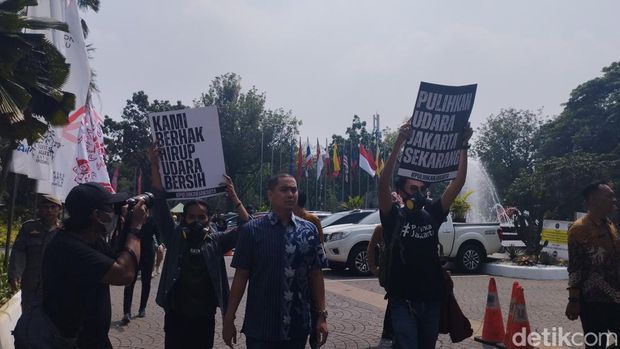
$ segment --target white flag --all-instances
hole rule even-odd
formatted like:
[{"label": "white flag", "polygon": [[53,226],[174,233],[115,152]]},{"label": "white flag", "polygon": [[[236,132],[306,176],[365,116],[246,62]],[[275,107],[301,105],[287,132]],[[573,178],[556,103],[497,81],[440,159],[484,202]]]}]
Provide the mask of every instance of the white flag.
[{"label": "white flag", "polygon": [[68,33],[56,30],[45,31],[46,36],[66,58],[71,67],[68,82],[61,88],[76,95],[76,109],[71,112],[66,126],[51,128],[45,136],[30,147],[23,140],[15,153],[12,168],[16,173],[22,173],[38,180],[37,192],[54,194],[64,201],[68,193],[75,185],[88,181],[95,181],[111,189],[109,177],[103,158],[103,136],[101,130],[101,120],[89,100],[88,95],[91,75],[78,9],[77,0],[39,0],[37,6],[28,7],[28,16],[47,17],[67,23],[69,29]]},{"label": "white flag", "polygon": [[317,138],[317,180],[319,180],[322,170],[324,166],[324,162],[323,158],[324,154],[322,154],[320,148],[321,148]]}]

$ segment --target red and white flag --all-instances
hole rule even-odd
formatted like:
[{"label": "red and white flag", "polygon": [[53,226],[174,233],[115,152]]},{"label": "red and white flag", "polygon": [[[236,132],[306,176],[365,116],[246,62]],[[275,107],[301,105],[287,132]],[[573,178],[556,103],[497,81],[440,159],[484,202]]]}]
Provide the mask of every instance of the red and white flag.
[{"label": "red and white flag", "polygon": [[359,145],[360,157],[359,164],[362,169],[368,173],[371,177],[375,177],[377,167],[373,159],[371,154],[368,153],[362,144]]}]

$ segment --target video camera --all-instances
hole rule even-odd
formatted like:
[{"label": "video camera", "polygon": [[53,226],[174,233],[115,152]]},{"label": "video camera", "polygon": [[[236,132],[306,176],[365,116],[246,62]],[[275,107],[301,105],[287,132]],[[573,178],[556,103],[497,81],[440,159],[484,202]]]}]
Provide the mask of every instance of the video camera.
[{"label": "video camera", "polygon": [[145,192],[145,193],[137,195],[126,200],[126,204],[128,205],[128,212],[130,213],[131,211],[137,203],[141,200],[143,200],[146,207],[150,209],[154,204],[154,199],[155,199],[153,194],[149,192]]},{"label": "video camera", "polygon": [[119,233],[118,237],[116,241],[114,249],[119,252],[124,248],[129,231],[133,213],[132,211],[135,206],[140,200],[144,201],[144,205],[149,209],[153,207],[155,200],[155,198],[153,194],[149,192],[147,192],[137,195],[126,200],[124,204],[119,205],[119,208],[126,204],[128,206],[127,210],[127,214],[124,218],[124,224],[122,228]]}]

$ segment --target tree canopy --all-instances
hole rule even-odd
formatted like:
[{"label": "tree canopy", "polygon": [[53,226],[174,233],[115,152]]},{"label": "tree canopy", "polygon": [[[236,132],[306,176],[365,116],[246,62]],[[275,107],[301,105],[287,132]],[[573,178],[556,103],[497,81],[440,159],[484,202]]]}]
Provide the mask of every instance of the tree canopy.
[{"label": "tree canopy", "polygon": [[585,211],[583,200],[580,196],[581,189],[594,180],[601,179],[609,180],[616,185],[620,184],[620,62],[615,62],[601,70],[603,75],[583,83],[573,90],[561,114],[539,125],[540,115],[529,111],[502,110],[498,115],[492,116],[481,126],[479,137],[474,148],[491,175],[505,203],[538,210],[548,218],[573,220],[575,211]]}]

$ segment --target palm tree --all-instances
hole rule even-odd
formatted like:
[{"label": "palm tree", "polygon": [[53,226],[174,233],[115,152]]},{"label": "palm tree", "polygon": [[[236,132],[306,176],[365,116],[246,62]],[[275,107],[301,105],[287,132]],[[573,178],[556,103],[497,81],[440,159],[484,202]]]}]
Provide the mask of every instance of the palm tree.
[{"label": "palm tree", "polygon": [[69,65],[62,54],[45,37],[43,33],[25,33],[24,29],[52,29],[68,31],[67,24],[47,18],[37,18],[24,16],[26,6],[37,6],[37,0],[7,0],[0,3],[0,76],[0,139],[4,140],[5,148],[1,158],[2,171],[0,177],[0,193],[5,182],[11,153],[19,140],[25,139],[31,144],[47,131],[50,124],[56,126],[66,124],[68,115],[75,107],[75,96],[61,89],[69,76]]},{"label": "palm tree", "polygon": [[[78,0],[78,5],[80,9],[85,10],[91,9],[95,12],[98,12],[100,7],[100,1],[98,0]],[[82,18],[81,23],[82,28],[84,35],[84,37],[88,37],[89,29],[85,21]]]}]

